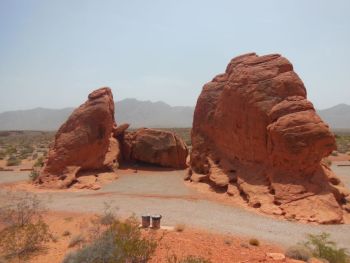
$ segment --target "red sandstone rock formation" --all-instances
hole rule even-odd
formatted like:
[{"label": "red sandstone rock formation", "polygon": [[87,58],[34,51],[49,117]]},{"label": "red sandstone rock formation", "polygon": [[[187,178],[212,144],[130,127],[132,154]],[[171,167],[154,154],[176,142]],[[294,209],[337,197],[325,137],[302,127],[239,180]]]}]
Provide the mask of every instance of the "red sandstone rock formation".
[{"label": "red sandstone rock formation", "polygon": [[160,166],[181,169],[186,167],[186,160],[188,153],[187,145],[173,132],[151,129],[143,128],[134,132],[126,133],[122,145],[122,155],[125,161],[139,161],[147,163],[159,165]]},{"label": "red sandstone rock formation", "polygon": [[[38,179],[37,182],[47,187],[58,188],[66,188],[79,181],[77,177],[78,172],[97,170],[112,170],[118,165],[117,161],[119,154],[119,143],[113,136],[114,130],[117,129],[114,118],[114,104],[112,92],[109,88],[100,88],[89,95],[87,101],[74,111],[66,122],[61,126],[56,135],[54,143],[50,149],[48,154],[48,158]],[[97,187],[92,184],[91,188],[99,188]],[[83,188],[81,183],[79,187]]]},{"label": "red sandstone rock formation", "polygon": [[258,56],[253,53],[240,56],[231,60],[224,73],[217,76],[210,82],[205,84],[196,105],[192,133],[192,145],[190,178],[194,180],[209,180],[218,186],[227,188],[229,194],[243,197],[249,204],[268,214],[274,214],[303,221],[323,223],[341,223],[348,194],[339,181],[328,167],[321,164],[321,159],[329,155],[336,147],[334,137],[327,126],[316,113],[312,104],[306,98],[306,90],[301,80],[293,70],[292,64],[285,58],[279,55]]}]

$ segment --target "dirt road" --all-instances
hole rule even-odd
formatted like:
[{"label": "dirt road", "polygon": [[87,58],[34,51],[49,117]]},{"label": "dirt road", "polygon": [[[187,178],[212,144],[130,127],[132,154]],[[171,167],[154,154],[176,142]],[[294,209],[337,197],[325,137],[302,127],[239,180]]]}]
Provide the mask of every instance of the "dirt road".
[{"label": "dirt road", "polygon": [[[262,216],[234,207],[212,201],[202,200],[195,190],[186,186],[182,180],[184,171],[160,171],[134,174],[130,170],[130,174],[124,173],[119,179],[97,191],[65,192],[38,193],[39,198],[44,201],[49,209],[80,212],[102,212],[106,202],[110,202],[114,206],[118,207],[120,216],[127,216],[134,213],[138,216],[147,213],[163,215],[162,224],[169,225],[174,225],[178,223],[184,223],[188,226],[217,232],[256,238],[284,246],[292,245],[303,240],[307,233],[319,233],[323,231],[330,233],[332,237],[339,245],[350,249],[350,225],[330,225],[326,226],[310,225],[278,220]],[[27,173],[12,173],[0,172],[0,183],[26,179]],[[343,175],[347,180],[350,176],[350,167],[342,169]],[[4,190],[0,189],[0,193],[4,194]]]}]

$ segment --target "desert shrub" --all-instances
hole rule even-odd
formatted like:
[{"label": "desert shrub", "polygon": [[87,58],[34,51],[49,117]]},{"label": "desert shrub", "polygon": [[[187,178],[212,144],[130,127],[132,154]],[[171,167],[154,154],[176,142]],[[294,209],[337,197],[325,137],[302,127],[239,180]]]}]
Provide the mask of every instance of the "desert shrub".
[{"label": "desert shrub", "polygon": [[70,236],[71,235],[70,231],[66,230],[62,233],[62,236]]},{"label": "desert shrub", "polygon": [[289,247],[286,251],[285,255],[288,257],[293,259],[307,261],[313,256],[311,251],[306,247],[302,245],[297,245],[295,246]]},{"label": "desert shrub", "polygon": [[78,235],[73,236],[69,242],[68,246],[69,248],[74,247],[77,245],[85,242],[85,238],[80,234]]},{"label": "desert shrub", "polygon": [[304,241],[304,246],[309,249],[315,257],[325,259],[329,261],[331,263],[345,263],[349,262],[349,256],[347,253],[346,249],[337,247],[336,243],[330,240],[330,234],[326,233],[322,233],[318,235],[316,235],[308,234],[308,239],[305,243]]},{"label": "desert shrub", "polygon": [[34,150],[34,148],[30,145],[26,145],[20,150],[20,154],[32,154]]},{"label": "desert shrub", "polygon": [[31,253],[43,247],[46,242],[50,241],[51,237],[48,225],[44,221],[41,214],[45,211],[37,197],[27,194],[22,196],[13,196],[10,201],[0,208],[0,221],[5,226],[0,233],[0,248],[1,254],[8,258],[15,257],[19,259],[26,257]]},{"label": "desert shrub", "polygon": [[12,155],[11,155],[7,161],[7,164],[5,165],[10,166],[16,166],[20,164],[21,162],[21,160],[20,160],[16,157]]},{"label": "desert shrub", "polygon": [[38,177],[40,174],[38,170],[34,169],[30,172],[29,177],[30,181],[35,181]]},{"label": "desert shrub", "polygon": [[112,262],[122,262],[120,261],[113,261],[115,245],[114,241],[114,237],[111,232],[106,232],[91,243],[83,247],[83,248],[67,254],[65,256],[62,263],[78,263],[82,262],[89,263]]},{"label": "desert shrub", "polygon": [[35,152],[32,156],[32,159],[35,160],[38,158],[38,153]]},{"label": "desert shrub", "polygon": [[17,153],[17,151],[16,147],[11,145],[12,146],[8,146],[6,149],[6,152],[4,152],[8,155],[12,155]]},{"label": "desert shrub", "polygon": [[25,159],[32,155],[32,154],[34,150],[35,149],[31,146],[27,145],[25,146],[21,149],[19,154],[20,158],[21,159]]},{"label": "desert shrub", "polygon": [[3,151],[0,151],[0,160],[1,160],[5,159],[6,155],[7,154]]},{"label": "desert shrub", "polygon": [[177,224],[175,227],[175,231],[179,232],[183,232],[185,230],[186,226],[185,224]]},{"label": "desert shrub", "polygon": [[330,154],[333,156],[338,156],[338,152],[336,151],[334,151]]},{"label": "desert shrub", "polygon": [[110,226],[118,221],[117,219],[116,212],[119,209],[111,206],[113,204],[106,202],[104,204],[104,211],[102,215],[100,216],[98,216],[98,220],[101,225],[106,226]]},{"label": "desert shrub", "polygon": [[[75,252],[71,252],[66,255],[62,263],[73,263],[84,262],[88,263],[111,262],[121,263],[128,262],[145,262],[150,259],[155,251],[157,243],[151,238],[142,237],[141,231],[138,226],[140,225],[134,217],[130,217],[126,221],[122,222],[115,219],[113,223],[107,227],[103,226],[106,229],[100,234],[94,230],[95,237],[91,242]],[[97,222],[101,224],[101,220]]]},{"label": "desert shrub", "polygon": [[260,244],[259,240],[255,238],[253,238],[249,240],[249,244],[253,246],[259,246]]},{"label": "desert shrub", "polygon": [[167,263],[211,263],[211,261],[202,257],[195,256],[191,255],[181,258],[179,258],[174,254],[172,255],[167,257]]},{"label": "desert shrub", "polygon": [[144,238],[141,236],[141,232],[139,228],[139,223],[134,217],[130,217],[124,222],[117,222],[113,225],[111,229],[112,233],[115,233],[116,254],[121,256],[121,258],[125,260],[124,262],[130,261],[133,262],[142,262],[148,260],[152,255],[155,251],[157,245],[155,241]]},{"label": "desert shrub", "polygon": [[44,163],[44,157],[42,156],[40,156],[36,161],[34,164],[34,167],[43,167]]}]

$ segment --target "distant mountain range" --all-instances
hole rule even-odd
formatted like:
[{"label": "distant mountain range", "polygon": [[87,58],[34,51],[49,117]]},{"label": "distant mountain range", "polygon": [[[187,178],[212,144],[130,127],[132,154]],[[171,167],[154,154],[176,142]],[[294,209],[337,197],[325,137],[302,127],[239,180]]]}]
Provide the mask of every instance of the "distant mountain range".
[{"label": "distant mountain range", "polygon": [[[116,113],[115,115],[117,124],[128,123],[134,128],[144,127],[163,128],[186,127],[191,127],[193,117],[194,107],[171,106],[163,102],[140,101],[135,99],[126,99],[116,102],[115,107]],[[0,130],[57,130],[70,115],[74,108],[55,109],[39,108],[25,110],[11,111],[0,113]],[[329,124],[332,129],[350,129],[350,105],[344,104],[340,104],[330,108],[317,111],[325,122]]]},{"label": "distant mountain range", "polygon": [[329,126],[333,129],[350,129],[350,105],[344,104],[339,104],[337,105],[327,109],[321,110],[318,111],[319,114],[324,121],[329,124]]},{"label": "distant mountain range", "polygon": [[[187,107],[177,106],[173,107],[163,102],[140,101],[135,99],[125,99],[115,103],[115,115],[117,124],[126,123],[130,123],[132,128],[146,127],[161,128],[188,127],[192,126],[194,107]],[[0,130],[57,130],[67,119],[74,109],[74,108],[55,109],[39,108],[35,108],[35,109],[11,111],[0,113]]]}]

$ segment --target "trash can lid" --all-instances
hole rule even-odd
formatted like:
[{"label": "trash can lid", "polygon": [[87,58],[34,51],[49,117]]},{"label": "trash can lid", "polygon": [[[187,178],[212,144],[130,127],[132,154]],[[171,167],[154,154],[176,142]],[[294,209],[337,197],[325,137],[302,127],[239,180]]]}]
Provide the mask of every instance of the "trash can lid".
[{"label": "trash can lid", "polygon": [[158,214],[150,216],[155,219],[159,219],[163,217],[162,216]]},{"label": "trash can lid", "polygon": [[150,217],[150,214],[145,214],[140,217]]}]

